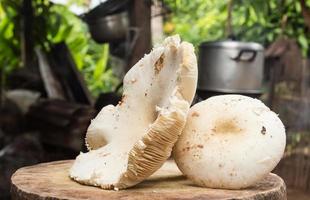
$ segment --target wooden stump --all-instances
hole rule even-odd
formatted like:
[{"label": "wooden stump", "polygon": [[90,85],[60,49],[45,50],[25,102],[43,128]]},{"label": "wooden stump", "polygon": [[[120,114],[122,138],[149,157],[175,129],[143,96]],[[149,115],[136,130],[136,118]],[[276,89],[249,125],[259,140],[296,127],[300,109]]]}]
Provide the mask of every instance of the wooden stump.
[{"label": "wooden stump", "polygon": [[84,199],[106,199],[110,200],[123,199],[137,199],[141,200],[152,199],[184,199],[188,200],[193,199],[206,199],[211,200],[216,199],[265,200],[286,200],[286,190],[284,182],[279,176],[270,173],[266,178],[258,183],[254,186],[243,190],[228,190],[204,188],[193,185],[191,181],[187,180],[181,173],[172,161],[166,162],[163,167],[148,179],[134,187],[126,190],[114,191],[104,190],[96,187],[86,186],[73,181],[68,176],[68,171],[74,161],[68,160],[40,164],[33,166],[21,168],[14,173],[12,177],[12,182],[11,191],[12,199],[18,200],[57,199],[73,199],[77,200]]}]

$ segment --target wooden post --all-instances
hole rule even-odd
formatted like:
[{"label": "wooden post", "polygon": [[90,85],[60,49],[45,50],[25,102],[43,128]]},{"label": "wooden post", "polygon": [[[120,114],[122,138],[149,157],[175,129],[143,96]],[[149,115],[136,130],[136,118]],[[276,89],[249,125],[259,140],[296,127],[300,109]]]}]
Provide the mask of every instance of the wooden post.
[{"label": "wooden post", "polygon": [[21,14],[22,18],[20,26],[21,26],[21,52],[22,62],[25,67],[31,67],[33,59],[34,52],[33,45],[33,38],[32,31],[33,27],[32,25],[33,17],[33,13],[32,0],[23,0]]},{"label": "wooden post", "polygon": [[2,67],[0,69],[0,110],[3,106],[4,102],[4,78],[5,80],[4,75],[4,71]]},{"label": "wooden post", "polygon": [[305,21],[305,25],[308,26],[309,30],[310,28],[310,9],[307,8],[306,1],[304,0],[300,0],[301,7],[302,9],[302,13]]},{"label": "wooden post", "polygon": [[229,0],[228,4],[227,5],[227,16],[226,29],[225,33],[226,37],[233,37],[233,33],[232,20],[233,20],[232,18],[233,4],[233,0]]},{"label": "wooden post", "polygon": [[132,0],[132,2],[130,5],[129,13],[130,17],[130,26],[138,29],[138,36],[136,42],[133,47],[133,49],[129,53],[129,57],[126,70],[127,71],[140,59],[145,55],[143,54],[149,53],[149,52],[151,48],[151,1],[149,0]]},{"label": "wooden post", "polygon": [[275,88],[276,84],[278,81],[278,72],[280,67],[279,64],[278,58],[271,58],[270,61],[270,65],[269,63],[270,69],[270,89],[268,97],[268,106],[272,109],[274,105],[275,95]]}]

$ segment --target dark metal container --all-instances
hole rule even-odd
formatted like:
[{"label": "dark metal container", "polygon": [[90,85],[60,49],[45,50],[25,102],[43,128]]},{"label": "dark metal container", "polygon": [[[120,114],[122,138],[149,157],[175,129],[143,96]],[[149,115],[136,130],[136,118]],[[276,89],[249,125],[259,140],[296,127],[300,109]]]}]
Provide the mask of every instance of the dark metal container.
[{"label": "dark metal container", "polygon": [[109,42],[113,42],[122,40],[126,38],[126,35],[129,28],[129,22],[128,13],[125,11],[118,13],[101,17],[91,20],[87,21],[90,32],[92,37],[96,42],[100,43]]},{"label": "dark metal container", "polygon": [[263,77],[264,49],[260,44],[249,42],[225,41],[221,42],[206,42],[201,44],[199,48],[199,67],[198,90],[205,91],[212,91],[230,93],[250,93],[257,94],[261,93],[262,81]]}]

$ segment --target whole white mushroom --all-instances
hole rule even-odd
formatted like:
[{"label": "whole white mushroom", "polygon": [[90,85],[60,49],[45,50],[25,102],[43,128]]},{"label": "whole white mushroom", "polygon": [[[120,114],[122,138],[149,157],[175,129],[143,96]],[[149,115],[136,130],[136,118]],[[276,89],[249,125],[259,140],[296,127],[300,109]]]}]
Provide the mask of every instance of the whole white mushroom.
[{"label": "whole white mushroom", "polygon": [[223,95],[210,98],[195,105],[191,108],[187,118],[187,122],[182,134],[174,148],[174,158],[180,170],[190,179],[198,185],[213,188],[238,189],[247,187],[252,185],[261,179],[271,171],[279,162],[284,152],[286,141],[285,129],[279,117],[259,100],[240,95]]}]

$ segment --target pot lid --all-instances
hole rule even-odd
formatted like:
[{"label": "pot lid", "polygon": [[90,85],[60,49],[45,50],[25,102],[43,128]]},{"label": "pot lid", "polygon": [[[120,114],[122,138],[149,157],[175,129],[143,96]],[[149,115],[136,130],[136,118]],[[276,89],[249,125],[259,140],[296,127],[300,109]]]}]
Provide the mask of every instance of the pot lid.
[{"label": "pot lid", "polygon": [[200,47],[207,47],[220,48],[237,49],[249,49],[257,51],[262,51],[264,50],[263,46],[258,43],[252,42],[231,41],[230,41],[229,40],[225,41],[210,41],[204,42],[200,44]]}]

